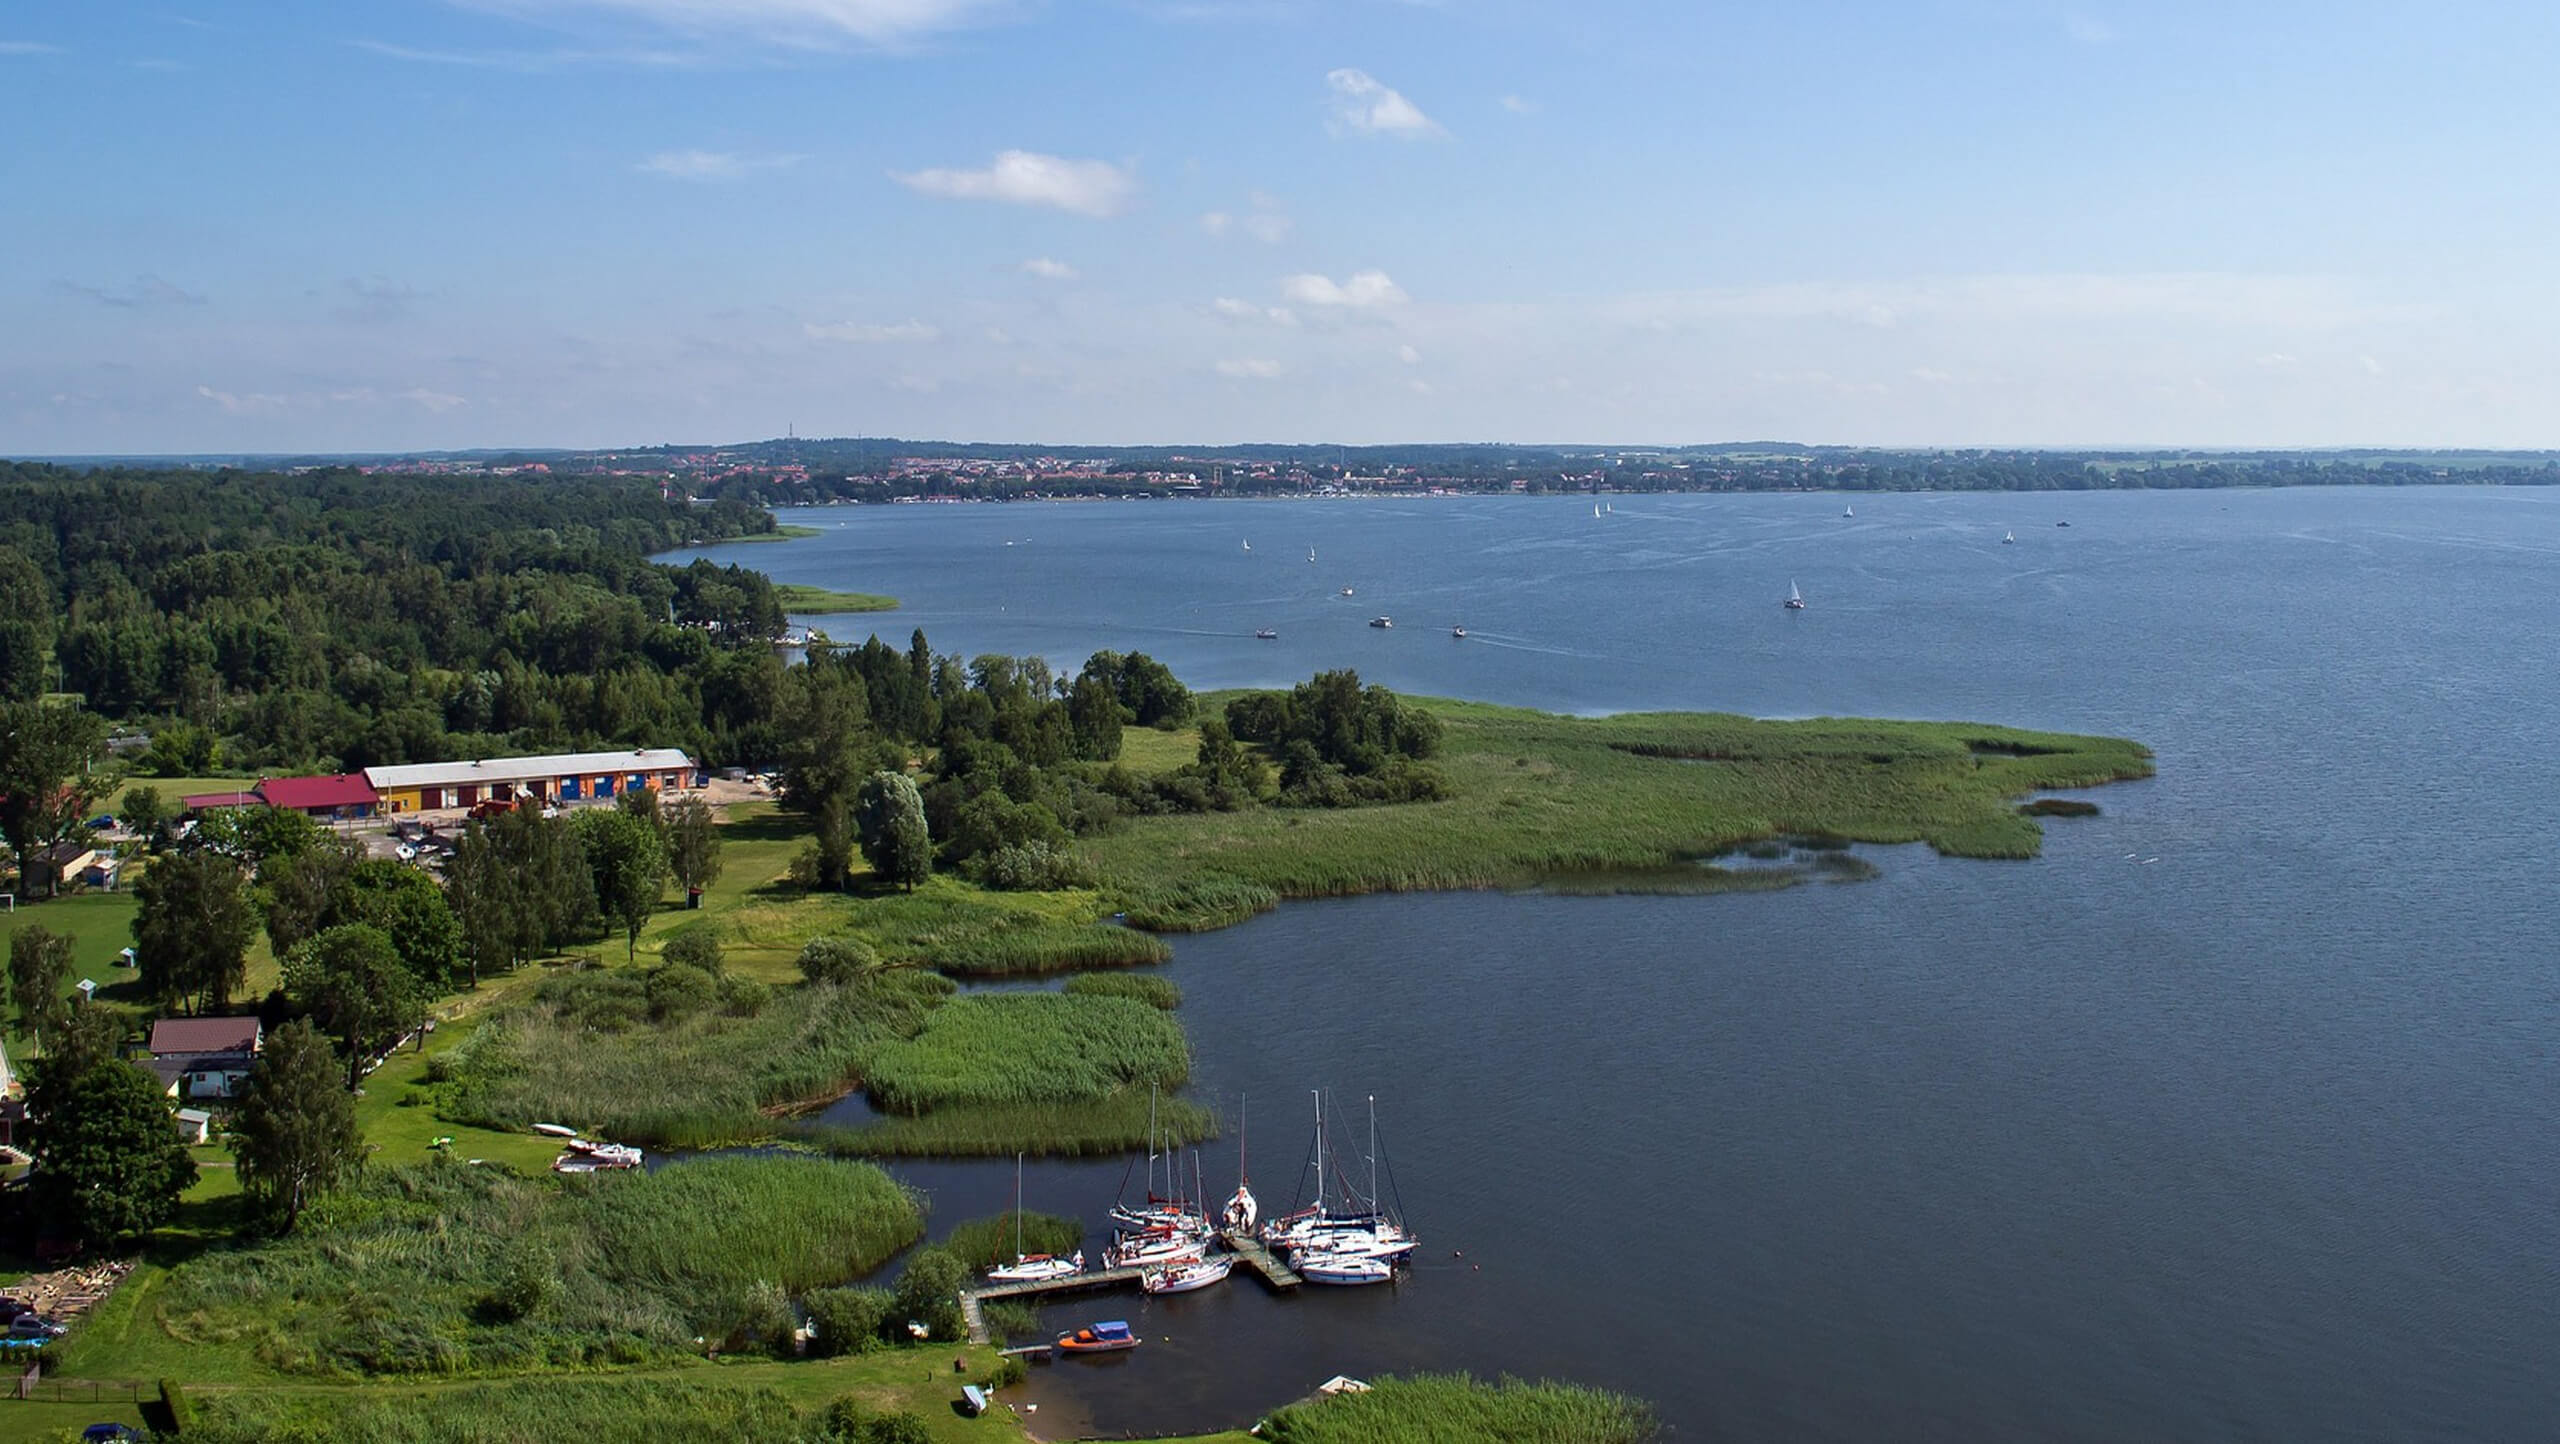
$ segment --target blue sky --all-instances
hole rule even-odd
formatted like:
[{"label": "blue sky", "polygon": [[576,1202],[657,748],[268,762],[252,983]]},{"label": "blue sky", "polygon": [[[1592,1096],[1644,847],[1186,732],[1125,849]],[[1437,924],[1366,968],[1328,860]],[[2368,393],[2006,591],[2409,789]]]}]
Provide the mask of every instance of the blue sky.
[{"label": "blue sky", "polygon": [[646,444],[815,433],[1091,442],[1792,439],[1853,444],[2560,445],[2560,108],[2550,100],[2560,6],[2447,3],[1544,3],[1462,0],[274,0],[234,4],[16,1],[0,8],[0,444],[11,454]]}]

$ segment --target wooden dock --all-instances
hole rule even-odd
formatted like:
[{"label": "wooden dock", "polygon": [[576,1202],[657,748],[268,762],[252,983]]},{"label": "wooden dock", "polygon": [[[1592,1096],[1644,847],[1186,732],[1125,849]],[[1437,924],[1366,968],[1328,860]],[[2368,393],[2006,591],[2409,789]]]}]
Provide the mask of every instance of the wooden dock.
[{"label": "wooden dock", "polygon": [[1260,1275],[1269,1288],[1284,1292],[1296,1289],[1302,1283],[1302,1278],[1259,1240],[1246,1231],[1233,1229],[1221,1229],[1220,1236],[1227,1248],[1237,1256],[1238,1260]]},{"label": "wooden dock", "polygon": [[1091,1270],[1054,1279],[986,1284],[964,1289],[960,1292],[960,1303],[970,1342],[981,1344],[988,1342],[988,1331],[984,1320],[983,1305],[986,1301],[1079,1292],[1138,1283],[1142,1270],[1136,1267]]}]

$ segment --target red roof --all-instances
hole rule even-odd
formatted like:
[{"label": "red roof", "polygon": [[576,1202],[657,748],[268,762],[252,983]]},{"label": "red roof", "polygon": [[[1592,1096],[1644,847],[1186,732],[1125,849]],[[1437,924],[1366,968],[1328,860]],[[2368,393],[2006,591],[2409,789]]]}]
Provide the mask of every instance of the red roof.
[{"label": "red roof", "polygon": [[238,1017],[165,1018],[153,1024],[148,1047],[155,1056],[221,1054],[250,1054],[256,1052],[261,1038],[261,1021],[255,1016]]},{"label": "red roof", "polygon": [[259,794],[252,787],[238,790],[207,794],[189,795],[181,799],[182,809],[193,812],[238,805],[253,805],[259,801]]},{"label": "red roof", "polygon": [[382,799],[363,774],[339,774],[319,777],[268,779],[258,783],[257,792],[269,805],[293,809],[377,805]]}]

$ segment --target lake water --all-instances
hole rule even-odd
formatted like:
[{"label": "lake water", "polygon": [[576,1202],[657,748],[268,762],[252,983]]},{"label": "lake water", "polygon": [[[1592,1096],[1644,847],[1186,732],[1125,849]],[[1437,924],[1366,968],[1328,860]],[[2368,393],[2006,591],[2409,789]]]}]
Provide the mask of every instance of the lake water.
[{"label": "lake water", "polygon": [[[1241,1422],[1334,1374],[1441,1368],[1570,1377],[1648,1396],[1680,1439],[2505,1439],[2547,1436],[2560,1412],[2560,1266],[2553,780],[2560,775],[2560,492],[2442,489],[1860,497],[1784,496],[1619,498],[1596,520],[1587,501],[1525,499],[863,508],[784,513],[822,537],[716,551],[792,580],[900,595],[901,614],[823,622],[838,636],[924,627],[939,650],[1042,652],[1071,668],[1096,647],[1150,651],[1197,687],[1287,683],[1334,665],[1401,689],[1577,711],[1662,708],[1959,718],[2136,736],[2158,751],[2158,779],[2092,791],[2104,817],[2051,823],[2042,860],[1994,865],[1883,848],[1880,880],[1739,897],[1586,899],[1474,893],[1293,904],[1235,930],[1175,940],[1200,1096],[1229,1109],[1247,1095],[1258,1191],[1283,1203],[1307,1140],[1308,1088],[1334,1088],[1356,1142],[1373,1093],[1401,1195],[1425,1244],[1408,1284],[1275,1299],[1250,1280],[1166,1302],[1105,1295],[1047,1312],[1055,1324],[1128,1316],[1149,1343],[1112,1364],[1035,1370],[1040,1427],[1153,1432]],[[1100,1220],[1123,1164],[1033,1165],[1028,1205]],[[1009,1204],[1009,1166],[907,1167],[950,1221]],[[1211,1186],[1232,1187],[1232,1141],[1209,1152]]]}]

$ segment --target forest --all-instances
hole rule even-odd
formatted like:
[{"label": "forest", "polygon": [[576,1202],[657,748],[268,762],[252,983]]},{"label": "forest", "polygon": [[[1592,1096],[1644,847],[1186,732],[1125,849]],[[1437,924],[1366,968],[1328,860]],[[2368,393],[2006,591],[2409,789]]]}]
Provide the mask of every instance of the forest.
[{"label": "forest", "polygon": [[0,462],[0,691],[13,701],[70,693],[105,721],[156,739],[146,766],[167,775],[199,775],[217,769],[326,770],[629,742],[684,747],[713,760],[734,755],[778,669],[767,640],[783,625],[782,608],[764,575],[737,567],[659,565],[650,555],[680,546],[773,531],[771,515],[737,501],[696,505],[647,481],[609,479],[399,478],[335,470],[281,473],[91,470]]}]

